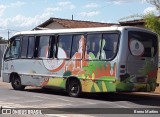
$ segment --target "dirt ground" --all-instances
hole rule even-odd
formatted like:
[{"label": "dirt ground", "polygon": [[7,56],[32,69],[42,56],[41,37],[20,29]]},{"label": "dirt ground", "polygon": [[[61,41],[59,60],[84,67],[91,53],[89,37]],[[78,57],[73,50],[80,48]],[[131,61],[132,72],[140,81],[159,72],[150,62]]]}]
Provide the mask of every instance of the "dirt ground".
[{"label": "dirt ground", "polygon": [[[157,83],[159,83],[160,85],[160,67],[158,71]],[[155,91],[156,93],[160,93],[160,86],[158,87],[157,87]]]}]

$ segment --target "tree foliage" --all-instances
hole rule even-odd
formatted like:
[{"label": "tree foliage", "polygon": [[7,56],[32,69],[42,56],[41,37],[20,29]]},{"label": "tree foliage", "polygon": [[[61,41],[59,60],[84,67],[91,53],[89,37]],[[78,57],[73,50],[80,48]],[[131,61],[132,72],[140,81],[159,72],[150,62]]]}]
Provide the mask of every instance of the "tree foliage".
[{"label": "tree foliage", "polygon": [[0,37],[0,44],[6,44],[7,42],[7,40],[6,40],[2,37]]},{"label": "tree foliage", "polygon": [[158,34],[159,38],[160,36],[160,18],[156,18],[158,17],[153,14],[148,14],[144,16],[145,23],[145,27],[148,28],[154,32]]},{"label": "tree foliage", "polygon": [[[153,13],[149,13],[145,15],[144,14],[145,26],[147,28],[148,28],[154,32],[158,34],[159,38],[160,36],[160,17],[157,16]],[[146,0],[147,2],[155,6],[156,8],[159,12],[160,14],[160,0]]]},{"label": "tree foliage", "polygon": [[158,15],[159,15],[159,16],[156,16],[157,15],[152,12],[148,12],[148,14],[143,15],[145,14],[142,14],[130,15],[130,16],[123,18],[119,19],[122,20],[130,19],[139,18],[144,19],[145,23],[145,27],[158,34],[159,38],[160,36],[160,4],[160,0],[144,0],[154,6],[159,13]]},{"label": "tree foliage", "polygon": [[155,6],[157,10],[159,10],[160,12],[160,0],[146,0],[147,2]]}]

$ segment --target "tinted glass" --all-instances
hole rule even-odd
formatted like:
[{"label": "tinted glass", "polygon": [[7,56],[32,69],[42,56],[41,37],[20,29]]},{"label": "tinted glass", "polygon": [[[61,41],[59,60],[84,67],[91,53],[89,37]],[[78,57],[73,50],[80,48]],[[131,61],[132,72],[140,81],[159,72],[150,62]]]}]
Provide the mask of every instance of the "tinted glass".
[{"label": "tinted glass", "polygon": [[[157,54],[158,43],[157,36],[155,35],[143,32],[135,31],[130,31],[129,34],[129,47],[131,54],[135,56],[137,54],[141,52],[139,51],[142,51],[141,54],[137,55],[139,56],[144,57],[151,57],[155,56],[156,52]],[[135,46],[133,46],[133,44],[131,43],[135,42]]]},{"label": "tinted glass", "polygon": [[74,35],[73,37],[72,50],[71,57],[74,59],[81,59],[82,57],[82,53],[84,52],[82,52],[84,45],[84,36],[82,35]]},{"label": "tinted glass", "polygon": [[115,56],[117,52],[118,42],[118,36],[119,38],[118,34],[115,34],[109,33],[107,34],[103,34],[102,46],[101,55],[101,59],[105,59],[109,60],[113,58]]},{"label": "tinted glass", "polygon": [[57,50],[55,49],[57,49],[56,46],[56,38],[57,37],[53,36],[52,35],[51,39],[50,43],[51,41],[50,47],[49,58],[55,58]]},{"label": "tinted glass", "polygon": [[94,60],[92,59],[99,59],[100,55],[100,50],[101,44],[102,34],[88,34],[87,37],[87,45],[86,50],[87,48],[87,54],[91,56],[93,57],[90,59]]},{"label": "tinted glass", "polygon": [[23,37],[22,40],[21,53],[21,58],[26,58],[27,57],[28,43],[28,37]]},{"label": "tinted glass", "polygon": [[40,36],[39,40],[40,38],[39,45],[38,51],[39,49],[38,53],[38,57],[46,57],[47,59],[49,50],[49,44],[50,36]]},{"label": "tinted glass", "polygon": [[35,44],[35,38],[33,37],[29,37],[29,41],[28,50],[28,58],[32,58],[33,56]]},{"label": "tinted glass", "polygon": [[58,38],[58,43],[59,41],[58,46],[58,58],[64,59],[62,58],[66,59],[70,58],[71,48],[72,39],[72,35],[60,35]]},{"label": "tinted glass", "polygon": [[13,41],[11,41],[9,46],[6,52],[5,57],[6,58],[18,58],[20,54],[20,38],[16,37]]}]

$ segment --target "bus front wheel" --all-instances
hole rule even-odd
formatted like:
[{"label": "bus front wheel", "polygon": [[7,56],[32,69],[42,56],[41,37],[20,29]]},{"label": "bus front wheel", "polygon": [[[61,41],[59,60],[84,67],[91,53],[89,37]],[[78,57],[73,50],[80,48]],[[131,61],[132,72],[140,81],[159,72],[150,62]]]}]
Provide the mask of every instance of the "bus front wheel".
[{"label": "bus front wheel", "polygon": [[80,82],[78,80],[72,79],[73,80],[69,81],[68,86],[68,92],[69,96],[74,97],[79,97],[81,93],[81,89]]},{"label": "bus front wheel", "polygon": [[11,79],[11,84],[13,88],[13,89],[18,90],[24,90],[25,86],[24,87],[21,83],[20,77],[17,75],[13,75],[13,77]]}]

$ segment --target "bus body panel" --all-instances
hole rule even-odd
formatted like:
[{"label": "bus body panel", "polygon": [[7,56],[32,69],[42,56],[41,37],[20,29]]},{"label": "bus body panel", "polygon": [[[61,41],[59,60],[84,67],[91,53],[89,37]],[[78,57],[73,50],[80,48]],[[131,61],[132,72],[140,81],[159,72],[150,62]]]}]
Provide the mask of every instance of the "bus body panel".
[{"label": "bus body panel", "polygon": [[[43,62],[48,60],[45,60],[35,60],[30,60],[18,59],[16,60],[12,60],[12,62],[6,61],[8,62],[4,62],[5,70],[5,72],[3,72],[3,81],[5,82],[9,82],[9,77],[11,73],[16,73],[20,75],[22,85],[31,86],[40,86],[42,87],[47,86],[51,87],[51,86],[63,88],[65,89],[65,88],[67,77],[73,76],[78,78],[80,80],[83,92],[114,92],[116,89],[116,76],[115,78],[116,72],[116,62],[112,61],[113,62],[106,62],[102,61],[94,62],[94,64],[100,65],[101,63],[101,66],[97,67],[90,76],[88,73],[83,72],[83,69],[80,69],[80,72],[76,74],[73,73],[68,71],[64,71],[67,66],[68,61],[66,63],[61,70],[54,73],[51,72],[45,67]],[[90,70],[94,69],[93,63],[90,65],[86,66],[86,72]],[[5,75],[7,75],[7,78],[5,78]],[[49,61],[53,61],[55,60],[51,60]],[[70,75],[73,74],[75,75]]]},{"label": "bus body panel", "polygon": [[[61,88],[66,89],[66,83],[67,79],[71,77],[75,77],[79,79],[81,84],[82,92],[105,92],[128,91],[150,91],[155,89],[156,78],[158,60],[158,51],[153,58],[146,58],[142,61],[143,57],[135,57],[131,55],[129,46],[128,31],[140,31],[150,33],[145,30],[137,28],[131,28],[133,27],[127,28],[118,28],[110,30],[107,29],[106,31],[119,31],[120,33],[118,48],[116,55],[111,61],[105,60],[91,60],[96,58],[93,53],[85,54],[85,58],[90,58],[90,60],[82,58],[83,59],[76,59],[81,57],[83,50],[79,44],[78,52],[75,52],[72,57],[68,60],[64,59],[50,58],[40,58],[20,59],[22,58],[4,60],[3,63],[2,77],[4,82],[10,82],[10,77],[11,73],[16,73],[20,76],[22,84],[28,86],[52,87],[57,87]],[[153,76],[150,81],[145,79],[145,82],[140,81],[135,81],[134,78],[142,78],[139,74],[141,70],[148,71],[145,77],[149,77],[147,75]],[[58,49],[62,58],[66,55],[66,51],[59,47]],[[151,65],[152,62],[154,66],[150,69],[147,65]],[[102,53],[102,51],[98,50],[98,53]],[[102,32],[105,32],[104,28]],[[103,42],[100,43],[103,45]],[[81,42],[78,43],[81,44]]]},{"label": "bus body panel", "polygon": [[[154,91],[156,87],[156,83],[158,67],[158,43],[156,35],[148,31],[140,29],[125,29],[122,36],[124,37],[120,38],[123,40],[121,44],[121,52],[119,56],[119,61],[117,62],[126,67],[122,68],[119,65],[119,77],[121,77],[119,82],[117,85],[117,91]],[[151,49],[149,50],[151,51],[152,46],[155,46],[155,55],[152,55],[148,56],[146,55],[150,52],[147,50]],[[136,52],[133,54],[139,54],[137,55],[132,55],[131,50],[131,43],[133,44],[132,47],[133,48],[134,48]],[[138,36],[131,39],[129,39],[131,35],[129,35],[129,32],[134,32],[136,33],[132,36]],[[141,48],[139,47],[136,50],[136,43],[140,44],[137,46],[142,46]],[[151,37],[152,42],[152,43],[148,41]],[[155,37],[154,40],[152,37]],[[147,37],[144,36],[148,35],[147,36]]]}]

